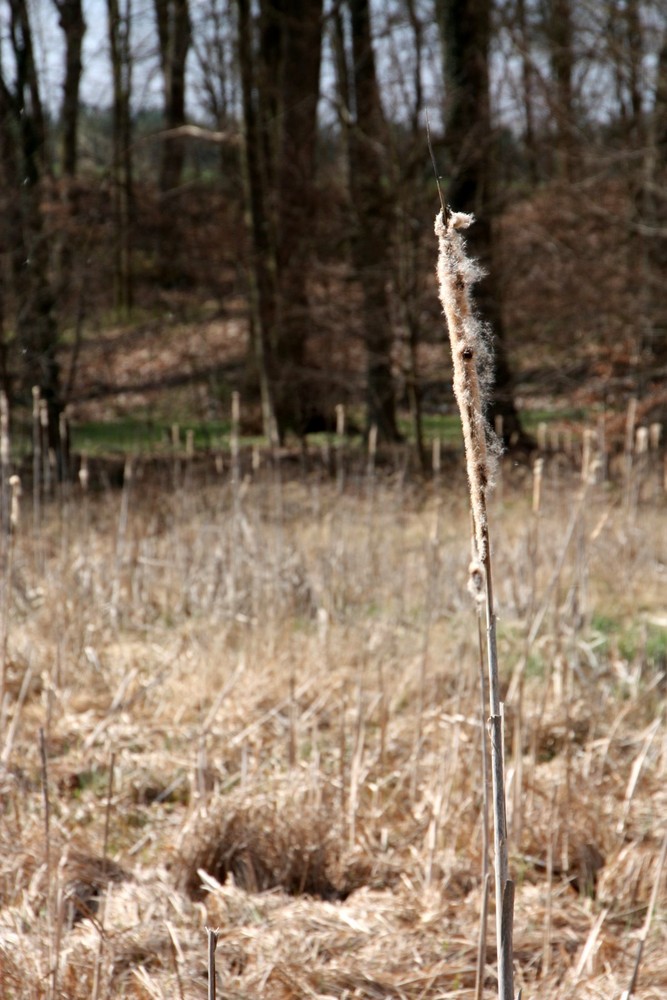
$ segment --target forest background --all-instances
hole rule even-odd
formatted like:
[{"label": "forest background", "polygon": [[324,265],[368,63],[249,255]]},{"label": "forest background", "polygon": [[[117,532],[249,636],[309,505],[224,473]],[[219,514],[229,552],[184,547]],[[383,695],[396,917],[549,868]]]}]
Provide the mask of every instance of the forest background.
[{"label": "forest background", "polygon": [[50,409],[50,444],[57,449],[63,411],[74,424],[133,411],[150,422],[228,420],[231,391],[242,391],[249,428],[276,443],[288,433],[331,429],[337,403],[355,407],[358,428],[376,425],[381,439],[413,438],[425,467],[424,416],[446,412],[451,400],[443,331],[434,294],[432,216],[438,203],[425,134],[427,114],[445,196],[454,208],[477,214],[470,247],[488,272],[477,297],[496,339],[496,385],[492,416],[502,415],[505,441],[522,437],[516,410],[549,398],[611,411],[654,393],[664,375],[667,349],[664,295],[667,134],[667,45],[662,4],[635,0],[510,2],[264,3],[170,0],[152,3],[12,2],[2,7],[2,248],[0,377],[12,405],[29,412],[35,385]]}]

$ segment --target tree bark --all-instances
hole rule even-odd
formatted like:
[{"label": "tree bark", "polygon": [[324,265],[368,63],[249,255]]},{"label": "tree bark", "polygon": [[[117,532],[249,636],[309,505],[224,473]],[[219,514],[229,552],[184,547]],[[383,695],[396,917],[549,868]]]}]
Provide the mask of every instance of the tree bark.
[{"label": "tree bark", "polygon": [[261,140],[261,129],[255,96],[257,72],[254,50],[250,0],[237,0],[238,22],[238,52],[244,128],[243,169],[247,222],[253,255],[248,270],[251,312],[251,337],[252,351],[259,381],[264,434],[272,445],[276,442],[277,436],[273,395],[273,373],[271,367],[269,335],[275,321],[276,296],[275,281],[275,258],[269,232],[268,210],[266,204],[267,191],[263,158],[264,146]]},{"label": "tree bark", "polygon": [[107,0],[108,26],[113,86],[112,171],[112,191],[115,234],[114,257],[115,306],[122,314],[128,314],[132,306],[131,227],[132,184],[131,121],[130,103],[132,82],[132,57],[130,43],[130,31],[132,16],[132,0],[126,0],[121,11],[122,0]]},{"label": "tree bark", "polygon": [[317,110],[319,90],[323,0],[282,0],[282,23],[284,62],[281,99],[282,112],[277,171],[277,278],[279,290],[279,312],[272,342],[272,352],[277,361],[276,412],[279,428],[290,427],[301,435],[314,415],[319,415],[320,397],[311,375],[306,371],[306,345],[311,326],[308,282],[314,242],[314,221],[317,215],[318,201],[315,186],[317,138]]},{"label": "tree bark", "polygon": [[[161,64],[164,86],[164,124],[167,131],[177,129],[185,123],[185,73],[187,58],[191,42],[191,24],[188,0],[154,0]],[[183,139],[167,135],[163,141],[160,177],[160,191],[165,193],[177,188],[180,183],[185,159],[185,145]]]},{"label": "tree bark", "polygon": [[59,23],[65,37],[65,78],[63,88],[63,98],[61,114],[63,134],[62,141],[62,169],[65,176],[71,179],[75,177],[77,171],[78,149],[79,96],[82,67],[82,47],[86,26],[83,15],[82,0],[53,0],[59,16]]},{"label": "tree bark", "polygon": [[565,180],[571,180],[573,175],[573,163],[575,124],[573,91],[574,69],[574,33],[571,0],[550,0],[547,9],[547,35],[549,47],[549,55],[555,90],[553,102],[553,109],[556,122],[557,136],[556,149],[558,174]]},{"label": "tree bark", "polygon": [[251,287],[254,357],[258,366],[265,433],[281,440],[289,429],[304,434],[313,411],[321,407],[310,375],[305,371],[305,347],[311,327],[308,287],[317,201],[315,192],[316,148],[322,26],[322,0],[262,0],[255,35],[248,0],[237,0],[239,15],[239,54],[245,134],[244,173],[252,248]]},{"label": "tree bark", "polygon": [[371,36],[369,0],[349,0],[353,67],[350,80],[354,110],[353,122],[349,134],[349,156],[350,188],[356,216],[356,229],[353,248],[355,266],[362,288],[364,313],[363,318],[367,363],[367,423],[369,428],[375,424],[381,439],[392,441],[400,440],[396,419],[396,407],[391,355],[393,343],[392,327],[387,285],[390,268],[389,256],[393,233],[392,207],[387,191],[389,186],[385,167],[388,157],[387,127],[381,103]]}]

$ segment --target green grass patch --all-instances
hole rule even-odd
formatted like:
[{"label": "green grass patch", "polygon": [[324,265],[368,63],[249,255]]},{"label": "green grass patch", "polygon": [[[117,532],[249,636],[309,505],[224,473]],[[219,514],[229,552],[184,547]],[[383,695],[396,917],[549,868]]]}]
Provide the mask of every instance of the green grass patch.
[{"label": "green grass patch", "polygon": [[[179,450],[185,450],[188,432],[193,431],[193,443],[195,451],[207,450],[213,448],[229,449],[230,421],[221,421],[202,423],[171,423],[144,419],[137,417],[108,421],[92,421],[72,427],[72,446],[75,451],[95,455],[115,453],[170,454],[174,452],[173,427],[178,427]],[[252,438],[240,438],[241,445],[248,445],[264,439]]]}]

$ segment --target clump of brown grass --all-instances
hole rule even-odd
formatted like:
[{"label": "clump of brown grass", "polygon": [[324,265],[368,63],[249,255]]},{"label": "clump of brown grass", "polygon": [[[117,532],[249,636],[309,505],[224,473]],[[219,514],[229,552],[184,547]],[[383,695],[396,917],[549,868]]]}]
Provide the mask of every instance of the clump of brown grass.
[{"label": "clump of brown grass", "polygon": [[179,881],[192,898],[202,898],[205,889],[200,872],[206,873],[223,885],[230,875],[236,885],[252,894],[280,888],[290,895],[309,895],[325,900],[343,900],[353,891],[372,880],[373,872],[367,862],[345,858],[335,811],[332,807],[311,807],[298,793],[271,800],[246,792],[238,795],[229,794],[188,829],[177,865]]}]

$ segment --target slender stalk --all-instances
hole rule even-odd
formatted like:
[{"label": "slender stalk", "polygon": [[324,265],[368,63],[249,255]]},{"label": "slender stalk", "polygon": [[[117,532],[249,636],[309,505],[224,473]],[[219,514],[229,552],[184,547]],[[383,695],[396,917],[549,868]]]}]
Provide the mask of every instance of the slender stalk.
[{"label": "slender stalk", "polygon": [[55,997],[57,985],[57,970],[55,958],[54,937],[54,918],[52,900],[52,875],[50,825],[50,806],[47,750],[44,730],[40,726],[39,733],[39,745],[41,768],[41,777],[44,813],[45,860],[46,878],[46,906],[48,927],[49,949],[49,960],[50,978],[48,996]]},{"label": "slender stalk", "polygon": [[480,717],[482,724],[480,728],[481,736],[482,783],[483,792],[482,813],[482,903],[481,907],[475,994],[475,1000],[482,1000],[483,996],[487,935],[489,883],[490,878],[489,863],[489,755],[486,731],[483,725],[487,695],[486,684],[485,644],[480,614],[478,614],[479,669],[480,679]]},{"label": "slender stalk", "polygon": [[634,995],[645,944],[648,937],[660,888],[663,870],[667,857],[667,831],[663,840],[656,874],[644,924],[639,936],[639,943],[635,963],[628,988],[622,995],[621,1000],[629,1000]]},{"label": "slender stalk", "polygon": [[216,1000],[216,967],[215,954],[219,935],[219,931],[206,927],[208,939],[208,1000]]},{"label": "slender stalk", "polygon": [[495,443],[484,417],[484,402],[490,382],[491,361],[487,331],[474,311],[470,288],[481,275],[478,265],[467,257],[461,231],[473,222],[472,216],[443,209],[436,218],[435,230],[439,243],[438,272],[440,297],[447,322],[452,353],[454,390],[461,416],[473,523],[475,557],[470,566],[470,586],[477,600],[485,605],[487,661],[488,668],[494,829],[494,860],[499,1000],[513,1000],[513,915],[514,885],[509,877],[503,750],[503,725],[500,695],[490,535],[487,517],[487,496],[493,477]]}]

